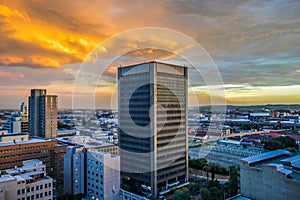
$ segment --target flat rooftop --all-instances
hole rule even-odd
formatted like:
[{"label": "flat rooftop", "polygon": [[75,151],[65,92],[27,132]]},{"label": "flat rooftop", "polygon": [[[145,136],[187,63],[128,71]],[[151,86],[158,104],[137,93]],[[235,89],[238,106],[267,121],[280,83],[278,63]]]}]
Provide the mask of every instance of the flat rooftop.
[{"label": "flat rooftop", "polygon": [[241,159],[239,160],[247,163],[250,168],[261,169],[265,166],[269,166],[276,167],[277,171],[284,174],[289,177],[296,180],[300,181],[300,155],[298,155],[292,156],[292,155],[289,151],[283,150],[275,150],[269,152],[249,157]]},{"label": "flat rooftop", "polygon": [[287,155],[288,156],[292,154],[288,151],[279,149],[277,150],[276,150],[260,154],[245,158],[241,159],[243,161],[247,162],[249,165],[272,159],[274,159],[281,156]]},{"label": "flat rooftop", "polygon": [[119,68],[127,67],[131,67],[145,64],[152,63],[156,63],[168,65],[172,66],[183,67],[187,67],[185,66],[184,66],[177,64],[170,63],[161,61],[154,60],[152,61],[143,62],[139,63],[135,63],[127,65],[121,66]]},{"label": "flat rooftop", "polygon": [[0,143],[0,147],[3,146],[9,146],[21,144],[27,144],[36,143],[45,142],[52,141],[52,139],[44,139],[32,138],[34,139],[25,140],[27,141],[22,141],[10,142]]}]

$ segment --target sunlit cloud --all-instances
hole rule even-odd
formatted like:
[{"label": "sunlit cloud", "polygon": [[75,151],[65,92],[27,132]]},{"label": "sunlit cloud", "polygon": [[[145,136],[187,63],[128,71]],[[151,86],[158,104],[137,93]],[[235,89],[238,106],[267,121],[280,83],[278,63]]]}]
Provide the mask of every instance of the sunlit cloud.
[{"label": "sunlit cloud", "polygon": [[[21,90],[28,90],[33,87],[39,87],[46,88],[53,93],[59,88],[57,92],[61,97],[60,104],[66,107],[70,105],[74,81],[76,77],[77,71],[84,60],[97,62],[97,57],[88,54],[97,46],[98,53],[104,55],[116,51],[116,57],[121,56],[115,62],[110,64],[105,73],[105,79],[97,84],[99,89],[95,90],[104,95],[102,99],[109,100],[108,93],[116,83],[117,68],[121,65],[125,65],[152,60],[160,60],[175,63],[182,63],[179,56],[181,52],[185,51],[191,47],[182,44],[180,38],[167,38],[159,33],[155,33],[145,41],[142,35],[137,35],[102,47],[98,45],[110,37],[121,32],[136,28],[151,27],[162,27],[171,29],[181,32],[194,39],[205,48],[216,63],[224,81],[224,85],[216,86],[207,86],[203,78],[191,71],[190,76],[192,81],[197,81],[190,90],[202,104],[209,104],[212,94],[209,88],[224,88],[228,104],[238,104],[292,103],[299,102],[300,58],[299,42],[300,38],[300,2],[295,0],[289,1],[263,1],[259,0],[243,1],[238,0],[186,1],[104,1],[92,0],[88,2],[82,1],[76,1],[72,2],[56,0],[50,1],[28,1],[0,0],[0,81],[1,89],[0,93],[2,106],[11,106],[17,104],[12,95],[18,95],[18,100],[22,98],[26,99],[28,94]],[[173,52],[166,52],[151,45],[156,43],[171,48]],[[138,49],[141,44],[149,44],[149,48],[127,53],[128,49]],[[205,70],[209,71],[208,63],[196,63],[202,66],[206,66]],[[191,52],[191,56],[197,57],[199,52]],[[101,94],[95,96],[102,103]],[[92,78],[97,78],[96,70]]]}]

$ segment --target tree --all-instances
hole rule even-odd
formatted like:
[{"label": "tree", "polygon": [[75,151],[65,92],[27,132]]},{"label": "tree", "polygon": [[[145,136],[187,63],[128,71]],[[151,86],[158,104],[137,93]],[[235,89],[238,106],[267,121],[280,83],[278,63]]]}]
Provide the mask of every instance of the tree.
[{"label": "tree", "polygon": [[234,166],[230,166],[230,177],[228,183],[228,189],[229,197],[231,197],[237,194],[238,194],[238,169]]},{"label": "tree", "polygon": [[178,189],[176,190],[173,196],[173,199],[176,200],[190,200],[191,198],[191,194],[189,190],[185,187],[184,187],[180,189]]},{"label": "tree", "polygon": [[264,148],[267,150],[286,149],[289,148],[296,150],[296,151],[299,150],[299,147],[297,143],[296,144],[296,140],[288,136],[280,136],[280,137],[267,141],[262,141],[263,145],[264,143]]},{"label": "tree", "polygon": [[193,168],[201,170],[206,166],[207,166],[208,161],[204,158],[200,158],[198,159],[193,159],[189,160],[189,165],[192,169]]},{"label": "tree", "polygon": [[208,190],[210,190],[210,195],[211,195],[210,199],[213,200],[222,199],[222,189],[221,191],[218,187],[214,186],[215,187],[212,187]]},{"label": "tree", "polygon": [[214,180],[215,178],[216,170],[218,166],[218,164],[216,163],[209,163],[208,166],[209,170],[211,173],[211,180]]},{"label": "tree", "polygon": [[211,197],[209,189],[205,188],[202,188],[200,191],[201,199],[205,200],[209,200]]}]

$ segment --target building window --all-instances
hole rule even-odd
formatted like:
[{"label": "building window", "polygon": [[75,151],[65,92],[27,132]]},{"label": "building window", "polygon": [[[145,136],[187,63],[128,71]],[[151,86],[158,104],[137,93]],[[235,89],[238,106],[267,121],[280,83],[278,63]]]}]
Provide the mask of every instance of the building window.
[{"label": "building window", "polygon": [[39,186],[36,186],[36,190],[39,190]]},{"label": "building window", "polygon": [[43,185],[40,185],[40,189],[43,189]]},{"label": "building window", "polygon": [[19,190],[17,190],[17,195],[20,195],[21,191]]},{"label": "building window", "polygon": [[34,187],[31,187],[31,191],[34,191]]}]

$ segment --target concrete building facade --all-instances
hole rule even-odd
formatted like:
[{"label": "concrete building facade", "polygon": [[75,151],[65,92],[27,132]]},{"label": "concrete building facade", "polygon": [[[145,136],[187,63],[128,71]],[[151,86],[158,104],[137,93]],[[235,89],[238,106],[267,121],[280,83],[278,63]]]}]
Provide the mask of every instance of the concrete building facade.
[{"label": "concrete building facade", "polygon": [[[64,166],[64,160],[63,156],[66,150],[66,145],[62,145],[57,143],[57,141],[49,139],[28,139],[28,136],[24,135],[23,140],[21,140],[15,138],[13,142],[13,136],[9,135],[12,140],[3,142],[0,143],[0,170],[4,170],[10,168],[18,167],[22,166],[24,160],[38,159],[42,161],[46,165],[46,169],[47,175],[54,179],[54,185],[55,189],[63,188]],[[16,137],[20,137],[18,134]]]},{"label": "concrete building facade", "polygon": [[45,165],[39,160],[27,160],[29,161],[24,161],[22,167],[19,168],[7,169],[3,171],[0,176],[0,200],[30,200],[34,199],[39,200],[53,200],[53,179],[46,175]]},{"label": "concrete building facade", "polygon": [[119,199],[120,187],[120,157],[116,155],[94,150],[88,150],[87,153],[87,175],[86,179],[87,187],[87,196],[89,199],[102,200],[112,200]]},{"label": "concrete building facade", "polygon": [[85,194],[86,192],[86,186],[85,182],[86,172],[86,167],[85,151],[84,147],[69,146],[66,148],[66,152],[64,156],[64,185],[65,185],[64,189],[65,193],[72,194],[81,194],[79,193]]},{"label": "concrete building facade", "polygon": [[300,199],[300,195],[299,191],[300,185],[300,156],[291,156],[290,152],[283,150],[277,150],[273,151],[250,157],[239,160],[240,168],[240,191],[241,195],[251,199],[261,200],[270,199],[276,200],[289,199]]},{"label": "concrete building facade", "polygon": [[186,185],[188,181],[188,166],[187,113],[187,91],[188,72],[187,67],[178,66],[157,62],[148,62],[140,64],[123,67],[118,68],[118,75],[119,127],[119,149],[121,160],[121,187],[125,190],[148,198],[155,199],[174,188]]},{"label": "concrete building facade", "polygon": [[[119,193],[120,183],[119,169],[119,165],[118,146],[114,145],[115,144],[96,140],[88,136],[68,136],[70,137],[58,138],[59,141],[68,144],[64,158],[64,176],[65,192],[71,194],[86,194],[89,199],[110,199],[118,199],[115,195]],[[112,188],[116,192],[112,194]]]},{"label": "concrete building facade", "polygon": [[57,133],[57,129],[58,107],[58,97],[55,95],[47,95],[45,89],[32,89],[31,92],[31,96],[29,96],[29,131],[32,136],[39,137],[48,138],[52,138],[56,137]]}]

